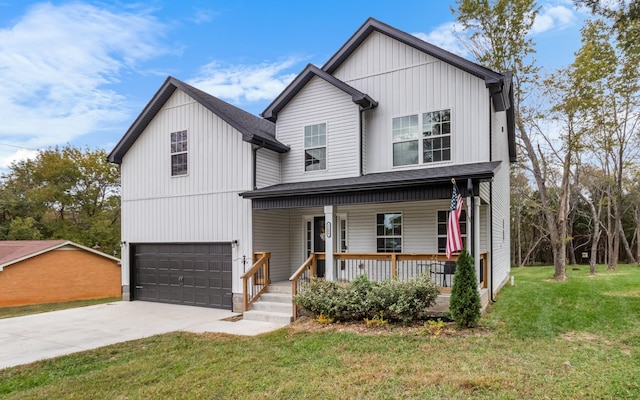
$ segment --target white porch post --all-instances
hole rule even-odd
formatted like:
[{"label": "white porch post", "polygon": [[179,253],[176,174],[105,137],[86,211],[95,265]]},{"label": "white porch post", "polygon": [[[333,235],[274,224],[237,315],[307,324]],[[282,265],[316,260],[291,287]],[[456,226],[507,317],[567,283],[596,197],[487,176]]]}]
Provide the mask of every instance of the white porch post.
[{"label": "white porch post", "polygon": [[478,282],[480,281],[480,224],[480,197],[475,197],[474,202],[474,217],[473,232],[474,250],[473,254],[474,260],[474,265]]},{"label": "white porch post", "polygon": [[335,205],[328,205],[324,206],[325,222],[325,276],[326,280],[333,281],[334,279],[334,259],[333,255],[336,247],[336,239],[337,227],[335,223]]}]

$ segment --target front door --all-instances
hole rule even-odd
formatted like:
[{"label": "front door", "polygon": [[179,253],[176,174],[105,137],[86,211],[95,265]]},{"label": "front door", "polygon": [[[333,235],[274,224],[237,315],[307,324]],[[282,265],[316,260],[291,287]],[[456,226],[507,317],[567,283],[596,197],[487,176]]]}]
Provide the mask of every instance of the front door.
[{"label": "front door", "polygon": [[[313,252],[319,253],[317,252],[325,253],[325,220],[324,216],[317,216],[319,217],[314,217],[313,221],[314,229]],[[318,277],[325,277],[325,260],[317,260],[317,268],[316,272]]]}]

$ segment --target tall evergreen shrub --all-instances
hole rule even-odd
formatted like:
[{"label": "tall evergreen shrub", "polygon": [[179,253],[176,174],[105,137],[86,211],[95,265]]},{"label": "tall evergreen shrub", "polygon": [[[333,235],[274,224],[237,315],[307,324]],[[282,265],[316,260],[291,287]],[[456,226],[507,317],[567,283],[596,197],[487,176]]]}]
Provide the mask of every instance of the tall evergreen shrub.
[{"label": "tall evergreen shrub", "polygon": [[452,317],[456,322],[459,327],[467,328],[476,326],[480,318],[481,312],[481,304],[478,288],[473,259],[467,250],[463,250],[458,258],[450,300],[450,312]]}]

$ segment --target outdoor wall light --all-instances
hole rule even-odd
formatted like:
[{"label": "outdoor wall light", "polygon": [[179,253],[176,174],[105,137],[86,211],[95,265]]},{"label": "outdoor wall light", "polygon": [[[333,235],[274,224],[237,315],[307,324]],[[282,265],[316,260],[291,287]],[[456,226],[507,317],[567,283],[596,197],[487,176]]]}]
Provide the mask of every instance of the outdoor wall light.
[{"label": "outdoor wall light", "polygon": [[238,240],[236,239],[231,242],[232,248],[237,248],[238,246]]}]

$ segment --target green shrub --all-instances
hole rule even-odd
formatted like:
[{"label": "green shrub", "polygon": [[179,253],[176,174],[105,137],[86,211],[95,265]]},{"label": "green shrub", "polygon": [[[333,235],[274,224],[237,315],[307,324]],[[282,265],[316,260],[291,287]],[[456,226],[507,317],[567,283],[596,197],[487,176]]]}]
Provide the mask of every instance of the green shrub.
[{"label": "green shrub", "polygon": [[463,249],[458,259],[451,293],[449,309],[452,317],[458,326],[466,328],[473,327],[478,323],[481,315],[481,304],[476,277],[474,265],[474,261],[469,252]]},{"label": "green shrub", "polygon": [[386,280],[382,282],[371,281],[364,275],[360,276],[350,283],[343,283],[331,281],[319,280],[312,282],[310,288],[296,296],[294,301],[304,309],[316,315],[321,315],[339,321],[350,321],[376,318],[386,320],[407,322],[423,318],[426,314],[426,309],[434,304],[440,289],[426,274],[406,282],[395,280]]}]

